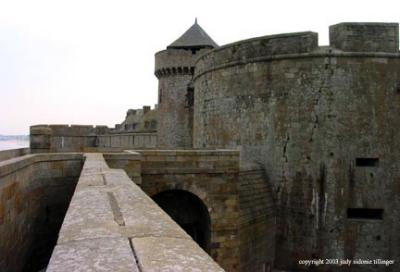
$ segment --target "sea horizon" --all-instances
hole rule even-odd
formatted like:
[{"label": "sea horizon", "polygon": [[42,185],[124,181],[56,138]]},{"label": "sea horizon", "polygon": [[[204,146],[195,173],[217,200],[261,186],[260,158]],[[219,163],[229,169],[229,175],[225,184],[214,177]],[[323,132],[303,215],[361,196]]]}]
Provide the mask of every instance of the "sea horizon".
[{"label": "sea horizon", "polygon": [[2,140],[4,141],[0,141],[0,151],[7,150],[22,148],[26,148],[29,147],[29,141],[19,140]]}]

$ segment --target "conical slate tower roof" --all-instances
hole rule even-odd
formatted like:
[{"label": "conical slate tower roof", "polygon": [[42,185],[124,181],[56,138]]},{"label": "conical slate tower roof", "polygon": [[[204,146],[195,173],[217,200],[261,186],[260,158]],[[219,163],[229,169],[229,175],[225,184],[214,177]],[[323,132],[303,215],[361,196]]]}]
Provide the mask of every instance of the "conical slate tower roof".
[{"label": "conical slate tower roof", "polygon": [[218,46],[212,39],[198,24],[196,19],[194,24],[179,38],[167,47],[167,49],[191,49],[196,48],[194,49],[203,48],[213,48],[218,47]]}]

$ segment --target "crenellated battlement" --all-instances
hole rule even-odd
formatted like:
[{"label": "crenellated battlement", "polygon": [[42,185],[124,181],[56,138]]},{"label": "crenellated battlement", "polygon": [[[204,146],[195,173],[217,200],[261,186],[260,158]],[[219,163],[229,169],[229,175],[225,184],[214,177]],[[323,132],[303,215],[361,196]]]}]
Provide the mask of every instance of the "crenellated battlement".
[{"label": "crenellated battlement", "polygon": [[329,29],[329,33],[330,45],[345,52],[376,52],[399,53],[399,23],[356,23],[346,22],[330,26]]},{"label": "crenellated battlement", "polygon": [[[400,170],[400,137],[397,129],[400,125],[400,80],[399,23],[358,23],[344,22],[329,27],[329,45],[319,46],[318,33],[310,31],[263,36],[236,42],[219,47],[196,22],[180,38],[155,55],[155,74],[158,79],[158,106],[128,110],[124,121],[113,128],[105,126],[48,124],[31,126],[30,149],[0,152],[0,256],[6,251],[6,263],[0,259],[0,269],[20,266],[31,239],[34,262],[44,246],[54,252],[46,271],[68,271],[93,267],[109,271],[135,270],[202,271],[221,271],[206,252],[227,271],[303,271],[309,269],[298,261],[319,258],[385,259],[398,260],[400,255],[397,230],[400,226],[398,213]],[[61,231],[54,229],[54,236],[59,238],[55,249],[45,246],[47,233],[55,214],[61,220],[60,203],[68,210]],[[391,265],[352,267],[352,271],[375,272],[400,271],[400,262]],[[39,222],[38,235],[35,226],[26,229],[27,222]],[[336,268],[320,265],[315,271],[327,271]],[[72,201],[58,202],[68,195],[63,187],[72,195]]]},{"label": "crenellated battlement", "polygon": [[177,49],[168,49],[156,53],[155,58],[155,74],[157,78],[168,76],[183,75],[194,75],[194,63],[198,56],[209,50],[210,49],[204,49],[193,52],[191,50]]},{"label": "crenellated battlement", "polygon": [[[276,230],[273,258],[272,271],[306,271],[307,267],[300,265],[299,259],[330,256],[350,256],[363,259],[388,258],[395,260],[399,259],[398,243],[393,243],[394,229],[399,229],[397,191],[400,153],[399,146],[400,79],[399,25],[391,23],[342,23],[330,27],[330,45],[318,46],[318,33],[310,32],[292,33],[261,37],[237,42],[214,49],[198,58],[195,64],[194,87],[193,148],[220,148],[239,149],[241,162],[252,162],[263,166],[266,181],[273,187],[276,206]],[[243,261],[251,260],[240,271],[266,271],[270,269],[253,269],[254,263],[268,263],[264,254],[258,254],[258,246],[265,236],[253,242],[257,248],[248,247],[250,252]],[[389,268],[373,266],[352,267],[351,271],[382,272],[386,269],[400,271],[398,263]],[[336,268],[320,265],[314,271],[327,271]],[[249,196],[254,202],[256,189]]]},{"label": "crenellated battlement", "polygon": [[330,43],[328,47],[324,46],[319,46],[318,39],[318,33],[307,31],[309,32],[288,33],[258,37],[240,41],[222,46],[205,53],[195,60],[195,79],[199,76],[210,71],[248,63],[253,63],[277,60],[305,58],[344,57],[354,56],[357,57],[400,57],[399,52],[399,23],[340,23],[329,27],[329,33]]},{"label": "crenellated battlement", "polygon": [[[95,126],[91,125],[72,125],[56,124],[52,125],[42,124],[30,127],[30,146],[32,153],[66,152],[99,151],[119,151],[128,148],[155,148],[157,141],[157,134],[148,132],[118,132],[106,126],[100,125]],[[149,110],[150,107],[144,106],[144,111]]]},{"label": "crenellated battlement", "polygon": [[286,55],[301,54],[310,53],[318,48],[318,33],[312,32],[299,32],[295,33],[289,33],[264,36],[240,41],[222,46],[202,55],[196,60],[195,69],[196,76],[211,68],[214,69],[223,66],[228,66],[237,64],[241,64],[254,61],[256,62],[266,57]]},{"label": "crenellated battlement", "polygon": [[47,134],[55,136],[77,136],[75,137],[84,136],[92,136],[106,134],[110,133],[111,129],[107,126],[103,125],[95,125],[97,126],[89,125],[79,125],[57,124],[49,124],[51,125],[44,124],[39,125],[35,125],[30,127],[30,134],[33,135],[43,134]]}]

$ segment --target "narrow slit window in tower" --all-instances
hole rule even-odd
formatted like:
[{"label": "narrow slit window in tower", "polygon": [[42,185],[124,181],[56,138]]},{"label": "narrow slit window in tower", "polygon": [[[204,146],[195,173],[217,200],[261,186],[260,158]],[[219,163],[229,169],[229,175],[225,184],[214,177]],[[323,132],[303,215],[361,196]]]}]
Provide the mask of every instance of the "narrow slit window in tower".
[{"label": "narrow slit window in tower", "polygon": [[162,89],[159,89],[159,99],[158,103],[160,104],[162,101]]},{"label": "narrow slit window in tower", "polygon": [[194,88],[192,87],[188,87],[187,90],[186,98],[187,100],[187,107],[192,108],[194,104]]},{"label": "narrow slit window in tower", "polygon": [[359,219],[378,220],[382,220],[383,218],[383,209],[377,209],[359,208],[348,208],[347,211],[347,218],[352,219]]},{"label": "narrow slit window in tower", "polygon": [[356,166],[359,167],[378,167],[379,165],[379,159],[377,158],[356,158]]}]

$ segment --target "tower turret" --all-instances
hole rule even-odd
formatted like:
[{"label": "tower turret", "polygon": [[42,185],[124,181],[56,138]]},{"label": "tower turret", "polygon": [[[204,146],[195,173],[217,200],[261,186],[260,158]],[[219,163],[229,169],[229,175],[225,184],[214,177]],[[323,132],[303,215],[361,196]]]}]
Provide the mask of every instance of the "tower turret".
[{"label": "tower turret", "polygon": [[156,53],[155,58],[155,74],[159,81],[158,97],[159,109],[158,144],[160,148],[192,148],[193,105],[194,101],[194,90],[192,82],[194,71],[194,62],[197,57],[206,50],[212,49],[218,46],[198,24],[196,19],[194,24],[180,37],[166,48],[168,49]]}]

